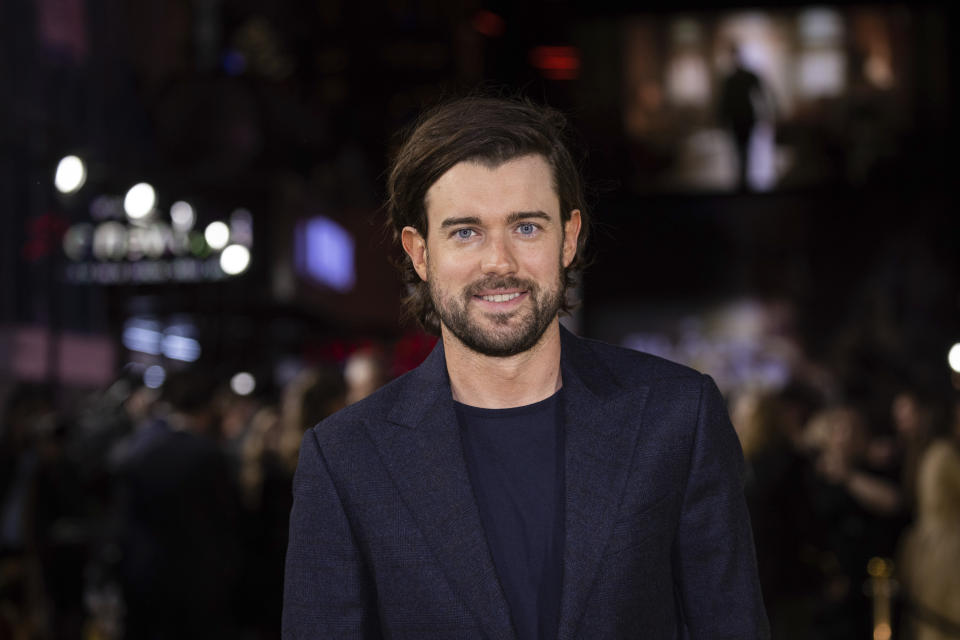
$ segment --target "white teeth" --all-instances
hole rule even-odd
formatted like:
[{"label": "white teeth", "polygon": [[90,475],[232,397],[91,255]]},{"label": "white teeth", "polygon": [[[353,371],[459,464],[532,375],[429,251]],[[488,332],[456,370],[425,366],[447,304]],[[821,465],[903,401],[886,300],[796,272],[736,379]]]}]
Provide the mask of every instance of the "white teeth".
[{"label": "white teeth", "polygon": [[513,293],[509,294],[502,294],[482,296],[481,297],[483,300],[493,302],[505,302],[513,299],[520,296],[520,293]]}]

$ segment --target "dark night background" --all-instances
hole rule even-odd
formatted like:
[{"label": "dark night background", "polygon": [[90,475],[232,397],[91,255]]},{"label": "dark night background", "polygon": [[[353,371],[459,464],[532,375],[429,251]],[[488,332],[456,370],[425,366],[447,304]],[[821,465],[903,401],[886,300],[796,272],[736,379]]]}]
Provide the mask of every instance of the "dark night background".
[{"label": "dark night background", "polygon": [[[954,10],[948,4],[834,3],[827,18],[849,25],[831,49],[851,71],[837,91],[779,106],[775,143],[791,164],[763,189],[744,191],[722,182],[703,182],[684,166],[681,140],[724,138],[711,98],[696,104],[671,103],[669,64],[692,51],[708,63],[710,96],[717,92],[724,25],[791,25],[802,22],[806,4],[777,2],[719,7],[693,2],[618,3],[565,0],[514,2],[398,0],[383,3],[189,0],[0,0],[0,406],[28,396],[37,416],[52,411],[64,461],[84,449],[76,433],[118,378],[137,389],[148,366],[172,375],[189,366],[167,353],[139,353],[126,338],[131,326],[186,336],[203,351],[196,362],[218,386],[217,397],[252,403],[244,419],[279,406],[300,372],[314,368],[343,375],[355,354],[373,354],[381,382],[416,365],[433,341],[400,317],[401,284],[390,261],[400,256],[383,224],[384,176],[400,131],[437,100],[473,91],[524,95],[568,113],[591,193],[593,264],[585,273],[572,326],[583,335],[654,351],[712,373],[731,402],[757,391],[778,392],[797,382],[815,396],[806,409],[851,403],[861,412],[872,438],[894,438],[893,397],[910,389],[930,408],[931,433],[948,431],[960,379],[947,365],[947,350],[960,340],[960,254],[953,163],[956,159]],[[77,465],[80,491],[59,513],[85,531],[69,544],[50,538],[74,553],[54,571],[28,535],[7,537],[1,558],[11,569],[0,581],[0,637],[118,637],[116,610],[90,605],[90,596],[109,594],[117,561],[102,558],[112,534],[103,526],[116,492],[105,443]],[[191,280],[77,279],[62,245],[65,232],[76,224],[100,224],[101,203],[143,180],[154,186],[161,220],[176,200],[191,202],[199,229],[244,208],[252,219],[251,267],[240,275]],[[302,268],[303,226],[321,215],[353,242],[352,286],[340,289]],[[28,450],[50,434],[15,440],[12,413],[4,412],[3,489],[11,488]],[[86,183],[75,193],[59,194],[52,181],[60,159],[72,153],[87,163]],[[874,85],[858,76],[863,42],[876,42],[886,68]],[[253,396],[230,396],[226,382],[240,370],[256,376]],[[247,619],[237,624],[246,637],[275,637],[274,623]],[[642,93],[632,93],[630,69],[655,68]],[[652,47],[661,62],[629,60],[633,46]],[[907,509],[882,526],[899,532],[911,519]],[[783,51],[800,51],[803,45],[789,35]],[[651,38],[631,46],[630,28]],[[244,443],[249,425],[244,423],[235,439]]]}]

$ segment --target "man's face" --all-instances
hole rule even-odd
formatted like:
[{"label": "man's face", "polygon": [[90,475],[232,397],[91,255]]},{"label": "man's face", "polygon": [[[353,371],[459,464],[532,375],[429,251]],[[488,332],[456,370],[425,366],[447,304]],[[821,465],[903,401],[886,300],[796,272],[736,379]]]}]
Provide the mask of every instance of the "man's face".
[{"label": "man's face", "polygon": [[428,237],[424,240],[411,226],[403,229],[403,245],[421,278],[427,281],[445,336],[448,332],[473,351],[489,356],[502,357],[520,353],[533,347],[556,318],[565,293],[561,271],[574,259],[580,226],[580,211],[573,211],[567,223],[561,221],[559,199],[553,187],[551,168],[541,155],[527,155],[491,168],[475,162],[460,162],[440,177],[426,193]]}]

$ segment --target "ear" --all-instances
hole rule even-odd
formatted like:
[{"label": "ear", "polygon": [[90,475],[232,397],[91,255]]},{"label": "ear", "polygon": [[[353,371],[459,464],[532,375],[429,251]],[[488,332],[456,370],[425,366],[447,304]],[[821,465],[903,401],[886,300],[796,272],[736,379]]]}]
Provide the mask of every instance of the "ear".
[{"label": "ear", "polygon": [[570,217],[564,224],[563,246],[562,250],[563,258],[563,266],[566,268],[572,263],[576,255],[579,235],[581,228],[581,213],[579,209],[575,209],[571,211]]},{"label": "ear", "polygon": [[426,241],[414,227],[408,225],[402,229],[401,236],[401,243],[405,252],[409,257],[415,270],[421,279],[427,281],[427,252]]}]

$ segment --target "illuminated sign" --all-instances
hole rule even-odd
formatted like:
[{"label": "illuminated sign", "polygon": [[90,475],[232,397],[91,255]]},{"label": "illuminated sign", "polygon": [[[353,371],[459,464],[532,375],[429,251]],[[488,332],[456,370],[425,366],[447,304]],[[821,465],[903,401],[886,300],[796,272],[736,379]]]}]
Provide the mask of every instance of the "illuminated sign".
[{"label": "illuminated sign", "polygon": [[[63,250],[68,261],[64,271],[67,281],[75,283],[112,284],[216,281],[242,274],[250,263],[249,250],[253,243],[252,216],[246,209],[237,209],[230,216],[229,224],[218,221],[212,222],[205,231],[194,229],[195,216],[190,204],[180,201],[171,206],[170,221],[161,219],[156,209],[144,218],[124,220],[120,197],[102,197],[93,201],[91,212],[96,222],[80,222],[69,227],[62,238]],[[234,257],[244,250],[246,259],[239,262]]]}]

